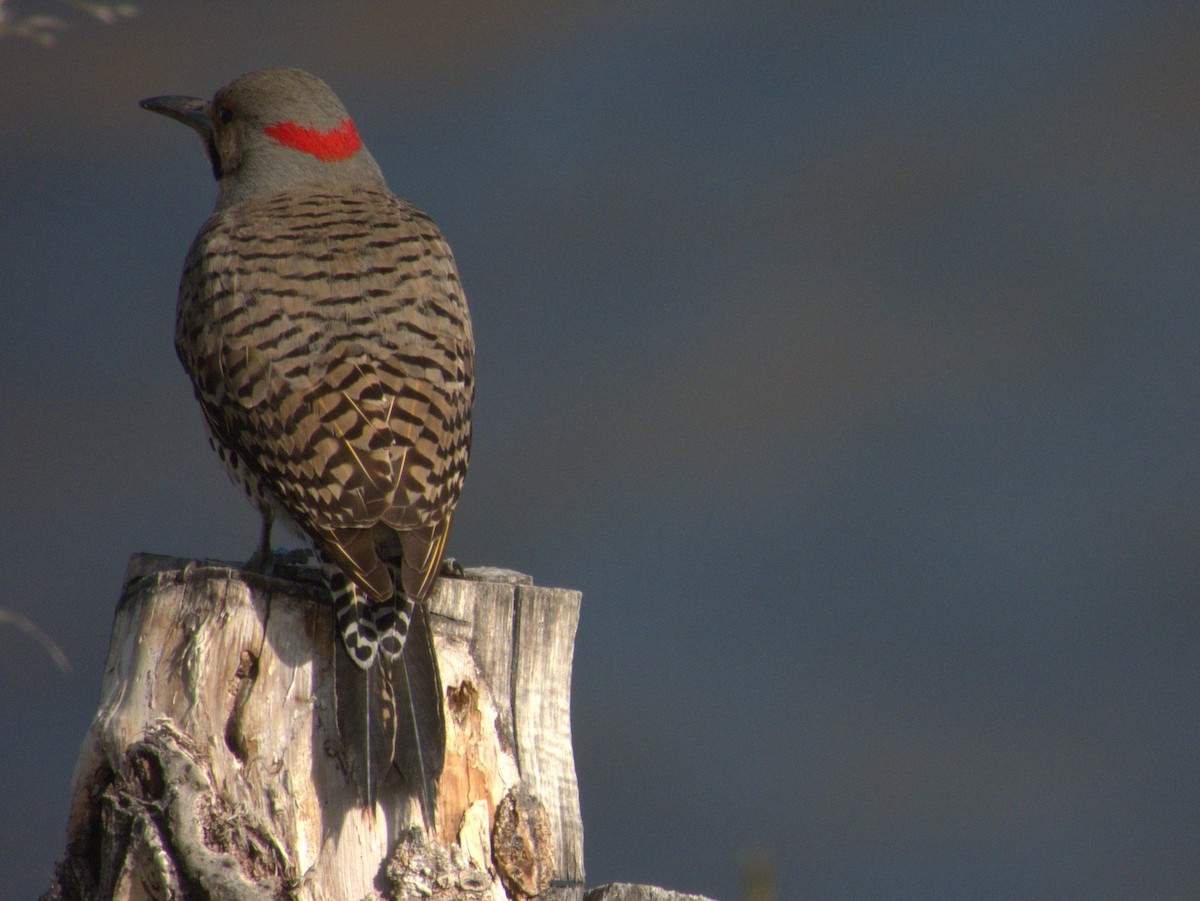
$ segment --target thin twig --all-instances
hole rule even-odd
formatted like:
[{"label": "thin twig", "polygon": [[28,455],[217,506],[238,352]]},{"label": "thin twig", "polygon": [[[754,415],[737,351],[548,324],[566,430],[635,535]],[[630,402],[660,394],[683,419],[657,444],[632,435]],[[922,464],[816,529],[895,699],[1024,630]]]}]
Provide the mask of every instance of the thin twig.
[{"label": "thin twig", "polygon": [[39,643],[60,670],[69,675],[73,670],[69,660],[59,645],[43,630],[28,618],[4,608],[0,608],[0,624],[7,623],[15,625]]},{"label": "thin twig", "polygon": [[[59,16],[46,14],[16,14],[5,0],[0,0],[0,38],[13,37],[28,40],[49,48],[56,45],[61,33],[72,27],[71,22]],[[136,6],[131,3],[88,2],[88,0],[64,0],[59,4],[70,7],[96,21],[111,25],[138,14]]]}]

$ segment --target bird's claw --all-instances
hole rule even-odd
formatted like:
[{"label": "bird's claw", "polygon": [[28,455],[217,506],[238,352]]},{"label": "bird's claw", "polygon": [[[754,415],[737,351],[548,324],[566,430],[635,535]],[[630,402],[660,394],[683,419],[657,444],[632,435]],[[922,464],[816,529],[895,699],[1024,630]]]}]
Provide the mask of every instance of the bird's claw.
[{"label": "bird's claw", "polygon": [[275,555],[271,547],[260,547],[243,565],[242,569],[259,575],[268,576],[272,573],[275,563]]}]

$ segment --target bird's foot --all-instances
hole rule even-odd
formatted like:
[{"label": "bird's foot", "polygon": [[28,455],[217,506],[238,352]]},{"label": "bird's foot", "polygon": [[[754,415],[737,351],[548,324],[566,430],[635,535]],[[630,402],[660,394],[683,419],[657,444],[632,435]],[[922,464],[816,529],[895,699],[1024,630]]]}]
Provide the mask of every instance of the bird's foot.
[{"label": "bird's foot", "polygon": [[465,578],[465,570],[462,564],[456,558],[450,557],[443,558],[439,576],[460,579]]},{"label": "bird's foot", "polygon": [[275,563],[275,555],[272,548],[267,546],[258,548],[241,568],[246,571],[261,575],[268,576],[272,573]]},{"label": "bird's foot", "polygon": [[309,547],[300,547],[285,551],[275,552],[274,557],[275,567],[293,566],[302,567],[310,565],[316,556]]},{"label": "bird's foot", "polygon": [[283,551],[259,548],[243,566],[244,570],[268,577],[286,577],[289,569],[309,567],[314,553],[308,548],[302,547]]}]

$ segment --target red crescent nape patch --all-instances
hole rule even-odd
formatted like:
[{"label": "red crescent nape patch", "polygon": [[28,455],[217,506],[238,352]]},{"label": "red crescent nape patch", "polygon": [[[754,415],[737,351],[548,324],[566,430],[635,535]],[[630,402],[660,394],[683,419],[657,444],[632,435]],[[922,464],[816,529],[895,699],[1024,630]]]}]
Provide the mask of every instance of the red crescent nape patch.
[{"label": "red crescent nape patch", "polygon": [[348,159],[364,146],[352,120],[348,118],[337,126],[325,131],[297,124],[291,121],[279,123],[266,128],[265,133],[280,144],[308,154],[324,162],[336,162]]}]

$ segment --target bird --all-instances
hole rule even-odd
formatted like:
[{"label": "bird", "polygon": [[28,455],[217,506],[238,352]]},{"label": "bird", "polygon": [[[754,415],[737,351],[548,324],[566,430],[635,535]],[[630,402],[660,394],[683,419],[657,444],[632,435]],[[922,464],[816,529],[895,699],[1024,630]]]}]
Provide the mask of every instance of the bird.
[{"label": "bird", "polygon": [[374,810],[382,781],[394,764],[417,799],[427,827],[433,822],[436,785],[444,765],[445,719],[426,599],[446,560],[445,549],[471,452],[475,338],[453,254],[432,218],[392,193],[344,105],[324,80],[296,68],[261,68],[243,74],[217,90],[211,100],[175,95],[146,98],[140,106],[178,120],[199,133],[217,184],[216,205],[188,250],[178,292],[175,343],[180,361],[191,379],[211,444],[227,472],[263,515],[260,542],[248,566],[270,571],[272,523],[287,524],[311,544],[333,602],[337,634],[334,697],[347,768],[363,805]]}]

